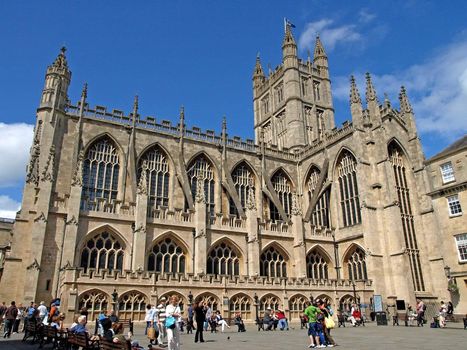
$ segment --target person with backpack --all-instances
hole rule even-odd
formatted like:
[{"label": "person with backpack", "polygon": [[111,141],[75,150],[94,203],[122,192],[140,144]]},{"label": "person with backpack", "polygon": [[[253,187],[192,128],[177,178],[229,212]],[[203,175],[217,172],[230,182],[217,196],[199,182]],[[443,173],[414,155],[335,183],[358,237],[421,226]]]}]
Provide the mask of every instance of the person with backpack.
[{"label": "person with backpack", "polygon": [[308,334],[310,338],[310,343],[309,348],[322,348],[326,347],[325,342],[322,325],[321,324],[321,320],[324,315],[321,311],[317,306],[316,302],[314,302],[304,310],[304,314],[308,317],[309,326],[308,327]]},{"label": "person with backpack", "polygon": [[4,324],[4,338],[10,337],[13,325],[16,319],[18,314],[18,310],[16,306],[15,301],[12,301],[10,307],[9,306],[5,312],[4,317],[5,326]]}]

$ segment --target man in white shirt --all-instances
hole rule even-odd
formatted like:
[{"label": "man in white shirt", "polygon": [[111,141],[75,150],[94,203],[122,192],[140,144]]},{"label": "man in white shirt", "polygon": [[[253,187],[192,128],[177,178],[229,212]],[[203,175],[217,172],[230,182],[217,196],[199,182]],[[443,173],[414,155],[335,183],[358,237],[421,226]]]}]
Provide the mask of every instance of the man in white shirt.
[{"label": "man in white shirt", "polygon": [[167,298],[163,297],[160,299],[160,303],[157,308],[158,310],[158,325],[159,329],[158,344],[162,345],[167,335],[166,330],[165,324],[166,314],[166,299]]},{"label": "man in white shirt", "polygon": [[44,301],[41,301],[39,307],[37,308],[39,312],[39,316],[41,321],[42,322],[47,314],[47,308]]}]

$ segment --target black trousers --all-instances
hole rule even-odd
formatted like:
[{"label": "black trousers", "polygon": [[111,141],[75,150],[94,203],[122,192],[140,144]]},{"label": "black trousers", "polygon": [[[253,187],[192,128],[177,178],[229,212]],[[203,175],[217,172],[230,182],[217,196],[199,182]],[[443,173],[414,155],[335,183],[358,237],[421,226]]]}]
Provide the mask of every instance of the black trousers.
[{"label": "black trousers", "polygon": [[196,326],[195,341],[196,343],[199,339],[200,342],[204,342],[203,335],[203,325],[204,321],[196,321]]}]

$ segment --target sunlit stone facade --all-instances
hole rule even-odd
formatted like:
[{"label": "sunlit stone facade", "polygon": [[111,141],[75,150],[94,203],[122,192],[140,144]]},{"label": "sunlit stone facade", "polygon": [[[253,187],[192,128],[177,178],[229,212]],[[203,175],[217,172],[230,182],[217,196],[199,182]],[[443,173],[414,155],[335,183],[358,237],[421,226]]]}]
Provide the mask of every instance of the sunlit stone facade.
[{"label": "sunlit stone facade", "polygon": [[185,111],[181,109],[178,124],[139,115],[137,97],[130,114],[100,106],[88,106],[86,86],[78,103],[72,104],[67,97],[71,74],[63,50],[48,68],[37,118],[21,209],[16,218],[11,251],[7,254],[0,286],[0,299],[14,299],[24,302],[62,297],[62,309],[71,315],[85,305],[96,315],[101,309],[115,307],[127,318],[142,320],[146,303],[155,303],[163,296],[178,294],[184,307],[190,302],[188,295],[204,300],[228,317],[239,310],[248,321],[267,307],[284,308],[292,320],[296,320],[310,296],[325,298],[336,308],[347,308],[356,296],[364,305],[371,305],[373,294],[380,294],[389,305],[399,298],[414,304],[416,296],[434,304],[446,287],[443,264],[433,258],[426,236],[435,223],[423,153],[417,134],[412,109],[404,89],[400,93],[400,108],[396,110],[387,99],[380,105],[369,74],[367,79],[365,108],[352,77],[350,95],[352,120],[336,128],[327,55],[318,37],[313,59],[300,60],[291,30],[287,28],[282,46],[283,60],[277,69],[265,76],[258,56],[253,75],[254,123],[255,141],[228,136],[225,119],[220,134],[185,125]]}]

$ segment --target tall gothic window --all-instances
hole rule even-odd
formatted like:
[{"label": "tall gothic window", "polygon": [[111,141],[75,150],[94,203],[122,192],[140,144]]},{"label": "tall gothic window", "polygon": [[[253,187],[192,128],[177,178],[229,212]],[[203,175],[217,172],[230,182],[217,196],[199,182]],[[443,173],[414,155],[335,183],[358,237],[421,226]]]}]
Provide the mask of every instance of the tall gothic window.
[{"label": "tall gothic window", "polygon": [[260,261],[260,275],[270,277],[287,277],[286,266],[286,261],[281,253],[272,246],[271,246],[261,254]]},{"label": "tall gothic window", "polygon": [[226,243],[222,242],[211,249],[210,253],[207,259],[207,274],[234,275],[239,275],[239,258],[234,250],[229,246]]},{"label": "tall gothic window", "polygon": [[[250,188],[255,189],[254,185],[255,185],[253,173],[249,167],[244,163],[242,163],[236,167],[232,174],[232,179],[237,193],[241,203],[242,207],[245,208],[247,203],[248,193]],[[230,210],[230,214],[234,215],[238,215],[237,209],[232,199],[230,197],[229,202]]]},{"label": "tall gothic window", "polygon": [[272,310],[277,311],[280,307],[281,302],[279,297],[278,297],[274,295],[270,294],[264,296],[260,299],[259,308],[260,313],[262,314],[268,309],[266,308],[271,308]]},{"label": "tall gothic window", "polygon": [[214,189],[215,185],[214,177],[214,173],[212,164],[207,160],[205,156],[198,156],[190,165],[187,172],[191,187],[192,194],[193,198],[195,198],[197,187],[197,181],[204,181],[204,186],[205,198],[208,212],[211,216],[215,215],[215,193]]},{"label": "tall gothic window", "polygon": [[[292,184],[290,180],[286,174],[282,170],[278,170],[272,178],[271,182],[278,197],[283,207],[286,214],[290,216],[292,204]],[[285,218],[281,218],[278,210],[272,201],[269,202],[270,214],[270,219],[274,221],[283,219]]]},{"label": "tall gothic window", "polygon": [[168,206],[169,198],[169,176],[170,178],[168,162],[166,156],[158,147],[154,147],[143,154],[139,162],[138,169],[138,180],[140,179],[143,169],[146,169],[148,205],[148,212],[151,212],[151,209],[156,209],[161,206]]},{"label": "tall gothic window", "polygon": [[123,267],[124,249],[123,245],[117,240],[115,236],[105,231],[104,231],[87,240],[87,241],[81,252],[81,260],[80,267],[85,269],[85,271],[90,268],[98,270],[103,269],[114,270],[118,270],[122,271]]},{"label": "tall gothic window", "polygon": [[101,198],[108,200],[116,199],[118,191],[119,163],[119,158],[117,150],[113,142],[107,137],[103,137],[90,146],[86,154],[83,165],[82,209],[87,210],[95,210],[96,207],[95,200]]},{"label": "tall gothic window", "polygon": [[290,316],[292,320],[298,320],[303,313],[303,312],[306,308],[309,302],[309,299],[303,295],[296,295],[289,299],[289,306]]},{"label": "tall gothic window", "polygon": [[361,249],[357,247],[348,257],[346,260],[348,270],[349,280],[368,280],[367,273],[365,257],[365,252]]},{"label": "tall gothic window", "polygon": [[361,223],[361,215],[360,208],[358,187],[356,173],[357,163],[354,157],[348,151],[344,151],[341,156],[337,166],[337,170],[340,192],[340,200],[343,222],[344,227]]},{"label": "tall gothic window", "polygon": [[[321,195],[318,199],[312,213],[311,220],[312,224],[316,226],[320,226],[330,228],[330,213],[329,209],[330,205],[330,186]],[[315,190],[318,183],[319,177],[320,172],[318,168],[314,167],[311,171],[307,183],[309,202],[311,203],[312,198]]]},{"label": "tall gothic window", "polygon": [[307,274],[307,278],[318,279],[328,279],[328,262],[318,250],[314,250],[308,254],[306,258]]},{"label": "tall gothic window", "polygon": [[161,273],[185,273],[185,256],[182,248],[174,241],[170,238],[165,238],[165,239],[155,244],[149,254],[148,259],[148,263],[147,270],[149,271]]},{"label": "tall gothic window", "polygon": [[410,193],[406,173],[406,168],[402,152],[398,146],[394,143],[389,146],[389,159],[392,166],[395,180],[395,187],[397,193],[405,244],[407,251],[409,255],[410,265],[415,291],[425,291],[418,246],[417,242],[411,203],[410,198]]}]

